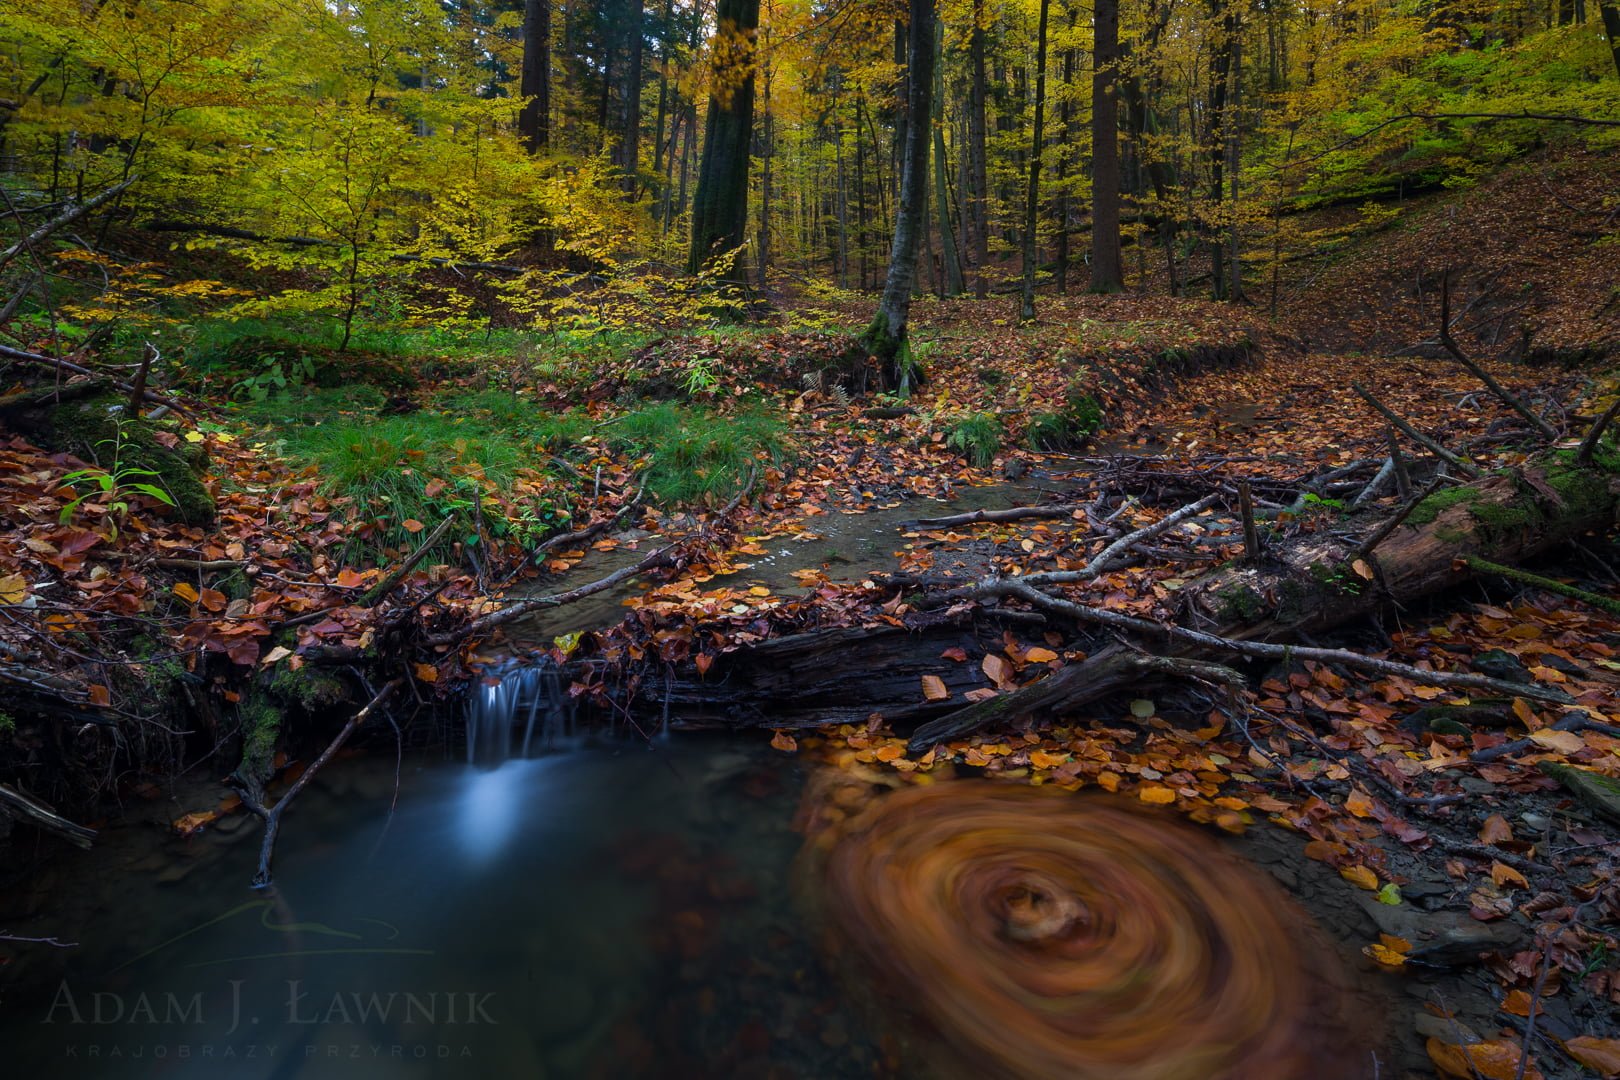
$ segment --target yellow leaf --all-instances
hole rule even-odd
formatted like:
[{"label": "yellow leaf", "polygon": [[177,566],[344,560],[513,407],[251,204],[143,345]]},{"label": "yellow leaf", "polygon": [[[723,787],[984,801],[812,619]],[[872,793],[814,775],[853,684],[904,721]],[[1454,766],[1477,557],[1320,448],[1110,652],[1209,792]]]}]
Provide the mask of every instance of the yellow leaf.
[{"label": "yellow leaf", "polygon": [[199,598],[199,594],[196,588],[185,582],[179,582],[174,587],[174,593],[183,600],[189,603],[196,603]]},{"label": "yellow leaf", "polygon": [[206,437],[199,431],[194,430],[186,433],[184,437],[187,442],[194,443],[202,443]]},{"label": "yellow leaf", "polygon": [[1352,566],[1352,570],[1359,576],[1366,580],[1372,580],[1375,576],[1374,572],[1367,562],[1359,558],[1353,561]]},{"label": "yellow leaf", "polygon": [[427,683],[436,683],[438,679],[438,671],[435,665],[424,663],[415,663],[414,672],[418,680]]},{"label": "yellow leaf", "polygon": [[1174,803],[1176,799],[1176,793],[1171,789],[1159,784],[1143,784],[1138,791],[1138,798],[1143,802],[1156,805],[1168,805]]},{"label": "yellow leaf", "polygon": [[1044,663],[1056,660],[1059,656],[1053,651],[1043,647],[1033,647],[1025,653],[1025,660],[1032,663]]},{"label": "yellow leaf", "polygon": [[1585,749],[1585,742],[1579,734],[1571,731],[1560,731],[1549,728],[1544,728],[1530,733],[1530,739],[1538,745],[1561,754],[1573,754]]},{"label": "yellow leaf", "polygon": [[1370,891],[1376,891],[1378,887],[1378,880],[1376,874],[1364,865],[1359,864],[1340,868],[1339,873],[1346,880],[1360,888]]},{"label": "yellow leaf", "polygon": [[1039,749],[1030,752],[1031,764],[1037,768],[1051,768],[1064,763],[1069,759],[1067,754],[1055,754]]},{"label": "yellow leaf", "polygon": [[28,582],[19,574],[11,574],[0,578],[0,603],[7,604],[19,604],[28,596]]},{"label": "yellow leaf", "polygon": [[755,586],[748,589],[749,595],[757,597],[767,597],[771,595],[771,591],[767,588],[760,586]]}]

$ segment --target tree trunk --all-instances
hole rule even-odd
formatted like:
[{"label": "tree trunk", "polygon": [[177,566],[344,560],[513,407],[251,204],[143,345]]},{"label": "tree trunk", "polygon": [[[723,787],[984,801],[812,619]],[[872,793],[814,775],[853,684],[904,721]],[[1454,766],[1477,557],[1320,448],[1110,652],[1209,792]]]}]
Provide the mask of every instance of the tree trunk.
[{"label": "tree trunk", "polygon": [[757,285],[762,290],[766,289],[769,269],[770,247],[772,172],[774,145],[774,118],[771,107],[771,96],[774,73],[769,51],[769,30],[767,27],[765,42],[766,61],[763,70],[762,119],[762,181],[760,215],[757,246]]},{"label": "tree trunk", "polygon": [[1620,6],[1613,0],[1600,0],[1600,11],[1605,34],[1607,38],[1615,64],[1617,75],[1620,75]]},{"label": "tree trunk", "polygon": [[1119,53],[1118,29],[1119,13],[1118,0],[1096,0],[1094,11],[1093,99],[1092,122],[1093,159],[1092,164],[1093,212],[1090,292],[1111,293],[1123,290],[1123,271],[1120,232],[1121,175],[1118,142],[1118,103],[1117,88]]},{"label": "tree trunk", "polygon": [[942,294],[948,297],[958,296],[964,291],[963,274],[951,218],[951,201],[949,197],[948,162],[943,132],[944,124],[942,60],[943,42],[943,27],[936,21],[934,44],[934,115],[932,119],[933,161],[936,213],[941,240],[942,280]]},{"label": "tree trunk", "polygon": [[917,254],[927,222],[928,167],[933,66],[933,0],[908,0],[910,22],[908,30],[909,68],[905,154],[895,229],[883,294],[875,317],[862,339],[866,348],[883,362],[885,383],[907,393],[916,379],[907,341],[909,310],[916,279]]},{"label": "tree trunk", "polygon": [[[1062,64],[1063,95],[1060,110],[1060,123],[1062,150],[1058,157],[1055,181],[1058,191],[1054,209],[1054,216],[1057,224],[1055,286],[1059,295],[1067,295],[1070,258],[1070,206],[1069,187],[1071,162],[1074,144],[1072,88],[1076,63],[1076,50],[1071,46],[1064,50]],[[1077,11],[1072,1],[1066,4],[1068,20],[1067,25],[1069,41],[1073,40]]]},{"label": "tree trunk", "polygon": [[1036,82],[1023,234],[1023,268],[1020,310],[1020,318],[1027,321],[1035,318],[1035,295],[1039,183],[1043,156],[1042,149],[1046,77],[1047,35],[1050,0],[1041,0],[1038,21],[1036,63]]},{"label": "tree trunk", "polygon": [[550,139],[551,0],[526,0],[523,27],[524,48],[520,76],[520,94],[528,100],[519,114],[518,128],[527,149],[533,154],[549,149]]},{"label": "tree trunk", "polygon": [[[759,16],[759,0],[719,0],[705,137],[694,201],[688,272],[696,275],[711,258],[742,247],[745,241],[748,216],[748,176],[753,123],[755,47]],[[728,280],[746,282],[746,260],[741,254],[725,272]]]},{"label": "tree trunk", "polygon": [[645,4],[640,0],[632,0],[631,8],[633,15],[628,32],[630,36],[630,65],[625,82],[622,118],[623,135],[620,153],[620,163],[624,173],[623,188],[633,201],[639,188],[639,151],[643,73]]},{"label": "tree trunk", "polygon": [[973,11],[974,22],[969,41],[971,75],[968,126],[968,169],[964,186],[968,192],[964,214],[968,246],[975,273],[974,293],[978,299],[988,297],[988,231],[987,206],[988,190],[986,140],[985,19],[984,0],[974,0]]}]

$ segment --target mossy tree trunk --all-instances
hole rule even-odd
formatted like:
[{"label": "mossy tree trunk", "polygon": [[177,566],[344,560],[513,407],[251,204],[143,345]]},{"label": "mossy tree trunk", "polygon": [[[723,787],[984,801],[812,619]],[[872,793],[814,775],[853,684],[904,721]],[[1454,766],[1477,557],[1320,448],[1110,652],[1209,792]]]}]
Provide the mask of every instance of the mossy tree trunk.
[{"label": "mossy tree trunk", "polygon": [[[696,275],[710,259],[743,246],[748,216],[748,176],[753,128],[755,69],[755,44],[759,19],[759,0],[718,0],[710,93],[698,182],[694,200],[688,272]],[[725,275],[729,281],[746,282],[746,262],[740,255]]]}]

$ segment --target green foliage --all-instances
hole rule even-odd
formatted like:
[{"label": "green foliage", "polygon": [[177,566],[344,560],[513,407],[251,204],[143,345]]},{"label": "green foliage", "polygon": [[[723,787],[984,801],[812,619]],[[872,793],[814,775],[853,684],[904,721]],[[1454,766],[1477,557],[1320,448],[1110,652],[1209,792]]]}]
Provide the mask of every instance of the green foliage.
[{"label": "green foliage", "polygon": [[1004,431],[1000,420],[992,414],[980,412],[964,416],[951,423],[947,430],[946,442],[949,447],[963,454],[971,464],[981,468],[990,464],[1001,447]]},{"label": "green foliage", "polygon": [[1103,413],[1096,399],[1075,384],[1070,387],[1063,410],[1037,413],[1030,417],[1025,434],[1026,441],[1032,449],[1047,451],[1061,451],[1078,449],[1102,428]]},{"label": "green foliage", "polygon": [[145,496],[170,507],[176,506],[176,500],[168,491],[144,478],[162,479],[158,470],[129,465],[124,458],[125,443],[123,422],[116,421],[114,438],[101,440],[97,448],[105,448],[112,458],[108,468],[94,465],[68,473],[62,479],[63,486],[77,488],[91,485],[91,490],[79,492],[60,511],[60,523],[67,524],[87,499],[98,495],[112,517],[115,531],[127,517],[135,496]]},{"label": "green foliage", "polygon": [[662,403],[626,414],[607,429],[614,448],[643,458],[648,492],[661,503],[668,505],[702,501],[721,501],[733,495],[760,461],[779,462],[789,447],[783,417],[760,407],[726,415],[699,408]]}]

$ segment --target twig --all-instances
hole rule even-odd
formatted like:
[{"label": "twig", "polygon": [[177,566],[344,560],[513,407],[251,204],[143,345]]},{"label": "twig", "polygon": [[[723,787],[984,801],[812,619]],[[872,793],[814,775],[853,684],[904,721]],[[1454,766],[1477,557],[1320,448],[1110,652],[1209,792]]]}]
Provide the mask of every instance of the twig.
[{"label": "twig", "polygon": [[1062,584],[1090,580],[1110,568],[1117,558],[1134,545],[1157,536],[1185,520],[1211,507],[1219,499],[1219,493],[1212,493],[1169,514],[1150,525],[1126,534],[1108,545],[1079,570],[1046,572],[1027,575],[1019,580],[1026,583],[1041,584]]},{"label": "twig", "polygon": [[1477,478],[1480,474],[1478,469],[1433,439],[1419,432],[1410,424],[1390,409],[1359,382],[1351,382],[1352,389],[1377,411],[1410,438],[1466,475]]},{"label": "twig", "polygon": [[937,518],[918,519],[911,524],[921,528],[942,528],[981,523],[1000,523],[1034,519],[1068,518],[1075,510],[1071,505],[1028,506],[994,510],[983,509]]},{"label": "twig", "polygon": [[1411,476],[1405,460],[1405,456],[1400,446],[1396,431],[1393,425],[1386,425],[1386,437],[1390,452],[1390,460],[1394,466],[1399,497],[1403,500],[1410,499],[1413,489]]},{"label": "twig", "polygon": [[1251,562],[1259,557],[1261,552],[1259,534],[1255,523],[1254,506],[1249,484],[1247,480],[1239,480],[1238,485],[1239,506],[1244,538],[1245,558]]},{"label": "twig", "polygon": [[1500,576],[1576,600],[1615,616],[1620,616],[1620,601],[1615,600],[1556,580],[1473,556],[1465,556],[1464,561],[1472,571]]},{"label": "twig", "polygon": [[238,791],[246,807],[265,822],[259,862],[252,883],[254,888],[265,888],[271,884],[271,865],[282,814],[320,769],[338,752],[351,736],[387,698],[406,682],[403,677],[397,677],[383,686],[368,704],[351,717],[322,753],[312,762],[273,806],[268,806],[244,785],[238,785]]}]

